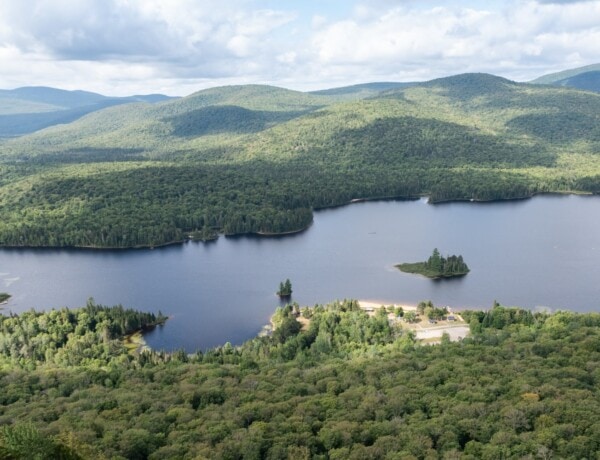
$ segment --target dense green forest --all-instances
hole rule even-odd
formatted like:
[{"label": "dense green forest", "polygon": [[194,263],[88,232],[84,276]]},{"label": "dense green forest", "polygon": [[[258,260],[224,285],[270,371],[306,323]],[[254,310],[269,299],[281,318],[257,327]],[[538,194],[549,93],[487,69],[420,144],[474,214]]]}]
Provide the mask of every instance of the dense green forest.
[{"label": "dense green forest", "polygon": [[312,221],[312,210],[349,203],[352,199],[407,198],[428,195],[431,201],[513,199],[546,192],[600,193],[600,95],[561,87],[520,84],[486,74],[468,74],[405,86],[364,86],[339,92],[305,93],[258,85],[224,87],[205,90],[180,99],[154,104],[125,104],[95,112],[72,123],[56,126],[19,138],[0,141],[0,246],[148,247],[190,239],[210,239],[219,234],[282,233],[306,228]]},{"label": "dense green forest", "polygon": [[441,256],[438,249],[436,247],[426,262],[406,263],[402,263],[395,266],[403,272],[419,274],[435,279],[438,278],[447,278],[466,275],[470,270],[461,255],[457,256],[453,255],[446,257]]},{"label": "dense green forest", "polygon": [[[420,345],[401,322],[390,322],[384,308],[371,317],[350,300],[307,309],[292,305],[279,309],[274,317],[277,328],[271,337],[258,337],[238,347],[229,345],[193,354],[149,351],[131,355],[118,338],[130,330],[157,322],[159,317],[90,303],[83,309],[4,316],[0,325],[0,454],[1,458],[256,459],[394,459],[594,458],[600,449],[600,315],[560,312],[553,315],[497,306],[487,311],[463,311],[462,316],[470,325],[471,335],[456,343],[443,339],[441,345]],[[302,330],[296,315],[302,315],[308,323]]]}]

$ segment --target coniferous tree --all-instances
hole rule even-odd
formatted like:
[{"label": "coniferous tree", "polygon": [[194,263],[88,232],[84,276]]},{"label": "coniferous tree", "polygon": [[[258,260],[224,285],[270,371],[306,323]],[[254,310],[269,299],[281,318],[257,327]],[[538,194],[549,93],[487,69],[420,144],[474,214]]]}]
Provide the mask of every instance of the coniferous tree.
[{"label": "coniferous tree", "polygon": [[277,293],[279,296],[286,297],[291,296],[292,292],[292,287],[291,283],[289,279],[286,279],[285,282],[280,282],[279,287],[279,289]]},{"label": "coniferous tree", "polygon": [[428,267],[436,271],[441,271],[442,269],[442,259],[439,252],[437,248],[436,247],[433,251],[432,255],[429,259],[427,263]]}]

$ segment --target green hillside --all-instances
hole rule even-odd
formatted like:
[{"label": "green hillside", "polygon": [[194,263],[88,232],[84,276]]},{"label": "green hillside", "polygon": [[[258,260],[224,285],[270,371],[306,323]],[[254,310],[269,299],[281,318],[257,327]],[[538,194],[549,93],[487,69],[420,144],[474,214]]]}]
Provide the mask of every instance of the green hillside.
[{"label": "green hillside", "polygon": [[[486,312],[461,312],[471,329],[471,335],[455,343],[443,337],[441,345],[421,345],[401,319],[391,322],[384,308],[371,317],[350,300],[301,310],[290,306],[278,310],[273,319],[277,327],[271,337],[256,338],[236,348],[230,344],[190,355],[180,352],[128,351],[123,338],[127,333],[156,323],[161,317],[116,307],[107,308],[90,301],[83,309],[0,316],[0,457],[14,459],[120,459],[404,459],[593,458],[600,449],[599,399],[600,315],[561,312],[551,315],[497,306]],[[309,323],[302,330],[295,313],[299,312]]]},{"label": "green hillside", "polygon": [[600,92],[600,70],[595,71],[585,72],[556,82],[557,85],[571,87],[580,89],[590,91]]},{"label": "green hillside", "polygon": [[580,74],[589,72],[600,71],[600,64],[593,64],[587,66],[571,69],[545,75],[531,81],[531,83],[540,84],[555,84],[560,81],[574,77]]},{"label": "green hillside", "polygon": [[395,89],[410,87],[416,84],[411,82],[373,82],[353,85],[349,86],[332,88],[323,90],[312,91],[311,94],[329,96],[335,97],[338,100],[359,100],[369,97],[373,97],[384,91]]},{"label": "green hillside", "polygon": [[549,84],[557,86],[562,86],[580,89],[582,90],[600,92],[600,64],[596,64],[544,76],[532,81],[532,83],[541,84]]},{"label": "green hillside", "polygon": [[34,132],[54,125],[70,123],[85,115],[108,107],[135,102],[144,102],[153,103],[173,99],[160,94],[113,98],[90,92],[82,91],[70,91],[46,87],[23,87],[11,90],[0,90],[0,137],[14,137]]},{"label": "green hillside", "polygon": [[0,244],[14,246],[79,246],[112,247],[154,246],[199,235],[209,236],[215,233],[288,232],[310,225],[313,209],[343,204],[357,198],[406,197],[429,195],[432,201],[457,200],[488,200],[526,197],[539,192],[600,192],[600,96],[560,87],[520,84],[487,74],[467,74],[384,91],[368,99],[341,101],[334,97],[256,85],[208,89],[178,100],[153,104],[126,104],[93,113],[67,125],[54,127],[0,144]]}]

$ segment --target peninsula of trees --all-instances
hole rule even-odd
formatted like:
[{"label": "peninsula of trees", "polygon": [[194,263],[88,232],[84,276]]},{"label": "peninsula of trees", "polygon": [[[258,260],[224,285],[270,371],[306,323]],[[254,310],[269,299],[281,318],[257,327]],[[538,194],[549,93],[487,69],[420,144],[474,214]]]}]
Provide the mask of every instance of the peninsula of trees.
[{"label": "peninsula of trees", "polygon": [[7,293],[3,292],[0,292],[0,304],[4,303],[4,302],[8,301],[9,298],[10,300],[11,295]]},{"label": "peninsula of trees", "polygon": [[441,278],[446,278],[462,276],[466,275],[470,270],[461,255],[453,255],[446,257],[441,256],[438,249],[435,248],[432,254],[426,262],[404,263],[395,266],[403,272],[418,274],[434,279]]}]

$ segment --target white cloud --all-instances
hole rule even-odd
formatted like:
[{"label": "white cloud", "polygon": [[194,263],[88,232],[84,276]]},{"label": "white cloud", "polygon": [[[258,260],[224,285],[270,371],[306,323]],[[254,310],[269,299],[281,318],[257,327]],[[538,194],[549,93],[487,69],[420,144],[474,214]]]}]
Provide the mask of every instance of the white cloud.
[{"label": "white cloud", "polygon": [[600,0],[579,2],[565,1],[522,0],[479,2],[472,0],[450,0],[445,2],[406,0],[355,0],[344,17],[321,4],[296,0],[277,3],[258,0],[45,0],[1,0],[0,5],[0,88],[35,84],[88,89],[115,95],[159,91],[177,95],[216,84],[268,83],[303,89],[311,89],[376,80],[421,80],[468,71],[485,71],[517,79],[529,79],[544,73],[600,61]]},{"label": "white cloud", "polygon": [[468,71],[488,71],[515,78],[528,74],[532,79],[541,67],[560,63],[564,66],[577,65],[581,62],[567,62],[575,56],[582,62],[600,61],[600,50],[597,46],[600,30],[600,2],[573,3],[568,5],[544,4],[528,1],[514,2],[503,10],[488,10],[483,7],[477,9],[452,6],[424,8],[409,4],[384,10],[369,10],[365,7],[358,9],[355,17],[332,24],[316,33],[312,41],[312,50],[316,59],[325,67],[336,66],[341,70],[345,67],[350,71],[358,65],[368,67],[374,75],[401,75],[418,77],[421,72],[411,72],[411,68],[422,65],[428,68],[432,77]]},{"label": "white cloud", "polygon": [[[40,79],[52,67],[62,67],[63,87],[71,87],[78,78],[68,73],[68,68],[83,67],[89,72],[86,81],[97,85],[105,69],[142,68],[156,77],[194,79],[198,81],[214,78],[260,78],[257,73],[268,71],[270,61],[276,62],[275,56],[286,51],[285,47],[270,37],[277,29],[293,20],[295,16],[288,12],[249,8],[249,2],[244,0],[221,1],[211,0],[93,0],[34,0],[27,2],[4,0],[0,5],[0,47],[12,51],[13,62],[28,71],[20,86]],[[0,86],[14,85],[14,79],[4,75],[0,76]],[[55,68],[54,76],[62,73]],[[125,71],[130,76],[136,72]],[[47,62],[61,63],[55,66]]]},{"label": "white cloud", "polygon": [[291,52],[286,52],[281,54],[277,56],[277,60],[282,63],[287,64],[292,64],[296,62],[297,57],[297,53],[290,51]]},{"label": "white cloud", "polygon": [[314,29],[318,29],[325,25],[327,23],[327,19],[325,16],[319,15],[314,15],[311,20],[311,24]]}]

